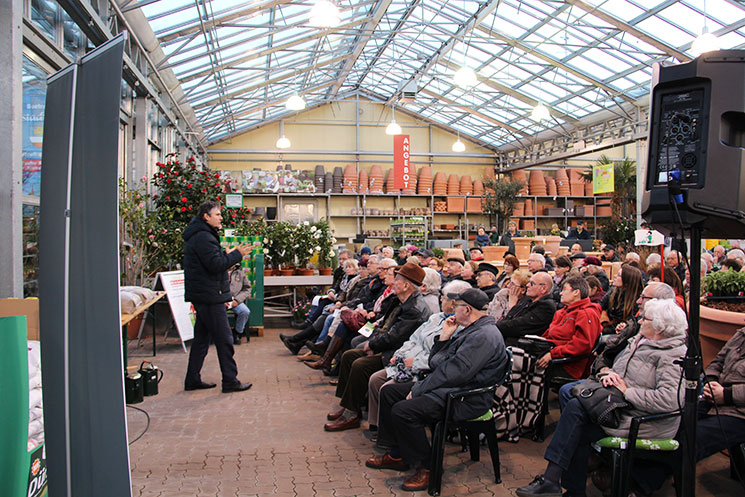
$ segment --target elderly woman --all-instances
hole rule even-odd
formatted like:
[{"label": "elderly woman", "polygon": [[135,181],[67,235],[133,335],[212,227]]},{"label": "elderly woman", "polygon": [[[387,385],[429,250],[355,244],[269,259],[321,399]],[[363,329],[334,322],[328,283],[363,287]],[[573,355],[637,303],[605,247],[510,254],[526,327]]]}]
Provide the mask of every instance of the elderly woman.
[{"label": "elderly woman", "polygon": [[433,313],[440,313],[440,297],[439,299],[441,284],[441,275],[435,270],[428,267],[424,268],[425,276],[420,288],[420,292],[424,298],[424,300]]},{"label": "elderly woman", "polygon": [[[617,356],[610,371],[599,378],[605,387],[615,386],[633,406],[622,413],[619,428],[607,428],[591,422],[589,416],[577,397],[568,401],[561,415],[557,428],[545,453],[548,464],[544,474],[537,476],[530,485],[517,489],[516,494],[520,497],[547,496],[562,496],[562,487],[566,489],[566,496],[584,496],[590,444],[606,436],[627,436],[632,417],[673,411],[682,403],[683,393],[680,367],[674,363],[685,354],[685,344],[687,324],[684,312],[671,300],[652,300],[646,302],[639,335],[631,339],[626,349]],[[679,422],[677,417],[643,424],[639,431],[639,438],[665,439],[675,437]]]},{"label": "elderly woman", "polygon": [[445,297],[449,293],[459,293],[471,287],[467,282],[456,280],[444,285],[441,299],[442,305],[442,312],[438,311],[430,316],[428,320],[412,333],[411,337],[395,352],[389,364],[386,368],[371,375],[368,385],[368,421],[371,431],[376,431],[378,420],[379,395],[381,387],[390,382],[405,382],[419,379],[425,373],[429,370],[428,362],[435,335],[441,332],[445,320],[454,310],[454,301]]},{"label": "elderly woman", "polygon": [[464,263],[461,275],[462,280],[468,282],[473,288],[477,287],[475,276],[478,268],[478,262],[472,261],[474,260],[469,260]]},{"label": "elderly woman", "polygon": [[504,260],[502,273],[498,277],[496,282],[501,288],[505,288],[509,282],[513,272],[519,269],[520,265],[519,260],[515,256],[511,255],[507,255]]},{"label": "elderly woman", "polygon": [[517,270],[512,272],[511,276],[506,287],[497,292],[487,308],[487,314],[493,317],[498,322],[506,315],[509,310],[510,289],[512,289],[518,300],[524,296],[530,279],[531,275],[527,270]]}]

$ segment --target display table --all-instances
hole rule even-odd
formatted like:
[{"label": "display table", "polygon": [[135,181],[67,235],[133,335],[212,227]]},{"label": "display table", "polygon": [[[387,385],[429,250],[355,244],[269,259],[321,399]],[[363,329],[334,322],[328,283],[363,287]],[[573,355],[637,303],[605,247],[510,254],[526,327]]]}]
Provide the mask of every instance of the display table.
[{"label": "display table", "polygon": [[[125,357],[124,364],[127,365],[126,354],[127,347],[126,332],[126,325],[142,313],[146,311],[166,295],[166,291],[158,291],[153,298],[136,307],[132,313],[121,315],[121,321],[122,331],[125,338],[124,347]],[[156,324],[155,315],[154,313],[152,330],[153,336],[153,356],[156,356]],[[141,327],[138,337],[138,343],[141,337],[142,328]]]},{"label": "display table", "polygon": [[[292,308],[297,304],[297,288],[304,286],[328,286],[332,284],[333,280],[333,276],[328,276],[315,275],[311,276],[264,276],[263,281],[264,287],[289,287],[291,291],[264,298],[264,317],[292,317]],[[292,297],[288,306],[276,301],[288,297]]]}]

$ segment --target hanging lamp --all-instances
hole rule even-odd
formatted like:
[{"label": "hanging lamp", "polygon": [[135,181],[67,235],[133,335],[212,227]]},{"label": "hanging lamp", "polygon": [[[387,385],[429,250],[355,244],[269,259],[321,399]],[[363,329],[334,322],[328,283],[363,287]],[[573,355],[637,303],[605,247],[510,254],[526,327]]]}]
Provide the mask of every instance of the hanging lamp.
[{"label": "hanging lamp", "polygon": [[458,131],[458,134],[457,141],[453,143],[452,147],[452,151],[455,152],[464,152],[466,148],[465,144],[461,141]]},{"label": "hanging lamp", "polygon": [[392,121],[387,125],[386,130],[386,134],[391,135],[398,135],[402,134],[402,129],[400,125],[396,123],[395,116],[395,103],[392,108]]},{"label": "hanging lamp", "polygon": [[280,121],[280,136],[275,144],[278,149],[285,149],[290,148],[291,144],[290,140],[285,136],[284,131],[284,121]]},{"label": "hanging lamp", "polygon": [[338,26],[341,22],[340,12],[337,6],[332,2],[328,0],[318,0],[313,6],[310,11],[309,22],[311,26],[321,28],[332,28]]}]

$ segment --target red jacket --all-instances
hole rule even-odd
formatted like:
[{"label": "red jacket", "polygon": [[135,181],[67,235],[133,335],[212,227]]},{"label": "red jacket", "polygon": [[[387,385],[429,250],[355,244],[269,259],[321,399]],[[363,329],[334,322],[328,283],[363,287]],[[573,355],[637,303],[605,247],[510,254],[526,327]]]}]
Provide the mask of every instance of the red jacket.
[{"label": "red jacket", "polygon": [[[551,350],[552,358],[570,357],[588,354],[592,351],[602,331],[600,323],[601,307],[597,304],[590,302],[589,298],[585,298],[557,311],[548,329],[542,336],[557,345]],[[585,370],[593,358],[589,358],[580,361],[569,363],[563,366],[567,373],[578,379],[583,377]]]}]

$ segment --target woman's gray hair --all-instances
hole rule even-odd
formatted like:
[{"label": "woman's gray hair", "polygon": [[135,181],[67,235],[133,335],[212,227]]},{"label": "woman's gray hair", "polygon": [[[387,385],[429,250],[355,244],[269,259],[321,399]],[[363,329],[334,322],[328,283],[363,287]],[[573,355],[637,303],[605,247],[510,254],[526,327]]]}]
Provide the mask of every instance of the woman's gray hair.
[{"label": "woman's gray hair", "polygon": [[388,268],[397,266],[398,264],[394,259],[390,258],[383,258],[380,263],[381,266]]},{"label": "woman's gray hair", "polygon": [[356,272],[357,270],[358,272],[359,268],[358,262],[356,259],[352,258],[353,259],[348,259],[344,261],[343,265],[343,269],[347,269],[349,266],[353,266]]},{"label": "woman's gray hair", "polygon": [[677,304],[675,300],[668,300],[652,299],[645,304],[644,311],[644,317],[651,322],[652,328],[664,337],[685,336],[688,326],[687,318],[683,310]]},{"label": "woman's gray hair", "polygon": [[650,266],[656,264],[660,264],[661,262],[661,258],[660,254],[656,253],[652,253],[647,257],[645,262],[646,266]]},{"label": "woman's gray hair", "polygon": [[449,293],[460,293],[473,287],[467,282],[462,280],[455,280],[446,284],[442,289],[442,294],[446,296]]},{"label": "woman's gray hair", "polygon": [[441,277],[438,271],[428,267],[423,268],[425,275],[422,285],[426,286],[425,295],[429,294],[439,293],[441,286]]},{"label": "woman's gray hair", "polygon": [[384,257],[382,255],[378,254],[374,254],[369,257],[368,261],[368,265],[369,263],[380,264]]}]

